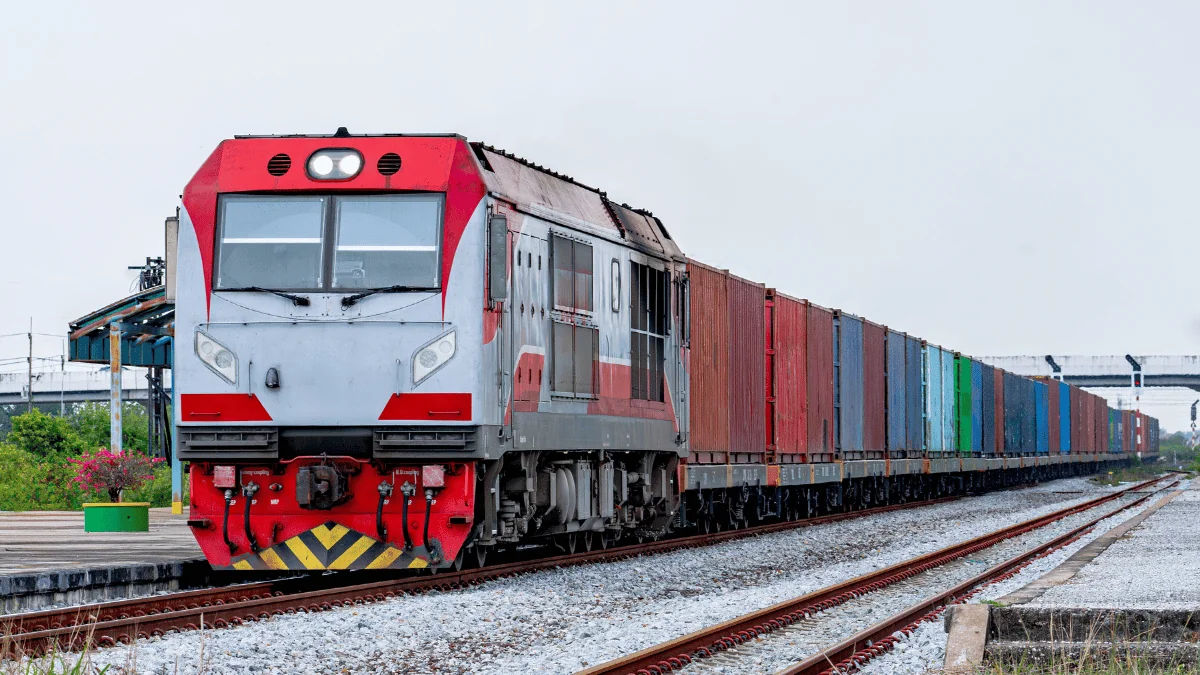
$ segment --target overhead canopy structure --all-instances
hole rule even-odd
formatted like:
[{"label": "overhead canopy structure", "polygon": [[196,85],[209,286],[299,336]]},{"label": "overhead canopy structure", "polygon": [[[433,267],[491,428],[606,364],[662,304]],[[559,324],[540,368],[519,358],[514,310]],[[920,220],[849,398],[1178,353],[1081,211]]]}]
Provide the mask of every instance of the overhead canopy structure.
[{"label": "overhead canopy structure", "polygon": [[164,287],[160,285],[144,290],[82,317],[70,323],[68,359],[75,362],[110,364],[109,338],[110,328],[115,323],[121,333],[121,364],[129,366],[156,368],[170,368],[172,356],[171,341],[174,335],[174,304],[166,301]]}]

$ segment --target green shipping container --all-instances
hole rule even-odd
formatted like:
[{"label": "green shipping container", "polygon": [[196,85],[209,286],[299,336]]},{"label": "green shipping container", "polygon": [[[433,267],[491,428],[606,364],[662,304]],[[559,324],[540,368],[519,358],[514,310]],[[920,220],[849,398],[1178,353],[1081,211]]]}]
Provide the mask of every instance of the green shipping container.
[{"label": "green shipping container", "polygon": [[972,405],[972,359],[957,354],[955,358],[955,398],[956,402],[955,413],[955,446],[961,456],[968,457],[972,455],[973,442]]}]

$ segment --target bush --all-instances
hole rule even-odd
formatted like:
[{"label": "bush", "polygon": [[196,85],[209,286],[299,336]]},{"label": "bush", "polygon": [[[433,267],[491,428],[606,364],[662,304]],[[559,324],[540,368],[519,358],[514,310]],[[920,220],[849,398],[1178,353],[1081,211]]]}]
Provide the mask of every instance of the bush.
[{"label": "bush", "polygon": [[85,446],[73,425],[64,418],[46,414],[36,409],[27,413],[15,416],[11,419],[12,429],[9,433],[6,442],[38,458],[76,456]]}]

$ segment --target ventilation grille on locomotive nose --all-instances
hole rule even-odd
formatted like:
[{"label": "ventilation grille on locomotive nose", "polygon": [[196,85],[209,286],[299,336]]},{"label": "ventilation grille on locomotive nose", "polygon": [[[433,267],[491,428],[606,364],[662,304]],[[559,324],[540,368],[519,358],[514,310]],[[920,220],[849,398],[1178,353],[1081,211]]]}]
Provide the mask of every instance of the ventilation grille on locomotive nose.
[{"label": "ventilation grille on locomotive nose", "polygon": [[399,155],[395,153],[386,153],[378,161],[377,167],[380,174],[389,176],[398,172],[401,165],[401,159]]},{"label": "ventilation grille on locomotive nose", "polygon": [[268,162],[267,169],[270,174],[276,176],[281,176],[287,173],[291,165],[291,160],[289,155],[281,153],[272,157]]}]

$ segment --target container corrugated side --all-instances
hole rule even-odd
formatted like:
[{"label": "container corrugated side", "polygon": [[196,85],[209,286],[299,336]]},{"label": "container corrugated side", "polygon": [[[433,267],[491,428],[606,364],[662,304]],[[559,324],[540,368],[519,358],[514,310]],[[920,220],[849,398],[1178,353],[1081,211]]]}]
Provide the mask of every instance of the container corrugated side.
[{"label": "container corrugated side", "polygon": [[945,448],[941,421],[942,413],[942,370],[941,363],[942,349],[928,344],[925,348],[925,378],[926,396],[925,413],[926,447],[927,451],[931,456],[943,454]]},{"label": "container corrugated side", "polygon": [[1022,407],[1017,385],[1018,378],[1015,374],[1004,372],[1003,378],[1004,422],[1003,444],[1004,454],[1008,456],[1023,454],[1021,446],[1021,421],[1020,417]]},{"label": "container corrugated side", "polygon": [[993,384],[994,388],[995,416],[995,441],[997,454],[1001,455],[1005,455],[1005,428],[1004,371],[998,368],[994,369],[994,379]]},{"label": "container corrugated side", "polygon": [[729,322],[730,338],[729,360],[730,436],[730,463],[764,463],[766,448],[764,423],[765,413],[765,337],[764,318],[765,286],[730,274],[728,281]]},{"label": "container corrugated side", "polygon": [[834,459],[833,396],[834,392],[833,347],[833,316],[832,311],[810,303],[808,307],[807,333],[808,339],[807,367],[808,435],[809,462],[828,462]]},{"label": "container corrugated side", "polygon": [[955,447],[961,455],[970,455],[973,448],[973,430],[972,417],[974,408],[972,398],[973,362],[969,357],[957,355],[954,362],[955,366],[955,414],[956,420]]},{"label": "container corrugated side", "polygon": [[908,450],[908,457],[923,457],[926,442],[924,413],[925,403],[923,343],[919,338],[908,336],[906,340],[906,398]]},{"label": "container corrugated side", "polygon": [[981,379],[980,383],[981,401],[981,451],[984,456],[994,456],[1003,451],[997,444],[996,391],[995,382],[997,369],[989,365],[981,364]]},{"label": "container corrugated side", "polygon": [[886,451],[886,371],[885,338],[886,328],[864,320],[863,327],[863,446],[867,459],[883,458]]},{"label": "container corrugated side", "polygon": [[953,352],[943,349],[941,359],[942,406],[940,421],[942,429],[943,450],[947,453],[957,453],[957,447],[955,433],[956,418],[955,379],[955,356]]},{"label": "container corrugated side", "polygon": [[1123,438],[1122,447],[1124,453],[1132,453],[1136,451],[1133,442],[1133,418],[1132,411],[1122,411],[1122,434]]},{"label": "container corrugated side", "polygon": [[1037,454],[1048,454],[1050,446],[1049,400],[1049,386],[1043,382],[1034,382],[1035,404],[1036,450]]},{"label": "container corrugated side", "polygon": [[1072,439],[1071,450],[1072,454],[1085,454],[1090,452],[1089,442],[1084,425],[1084,400],[1083,391],[1071,384],[1070,389],[1071,423]]},{"label": "container corrugated side", "polygon": [[1070,425],[1070,385],[1061,381],[1058,385],[1058,452],[1068,456],[1072,447],[1072,425]]},{"label": "container corrugated side", "polygon": [[725,463],[728,457],[730,413],[728,365],[730,359],[727,273],[689,259],[688,264],[690,302],[690,332],[691,344],[689,361],[690,405],[689,462],[702,464]]},{"label": "container corrugated side", "polygon": [[776,294],[774,302],[774,359],[775,421],[774,425],[776,445],[774,461],[778,463],[798,463],[806,461],[808,442],[807,409],[807,319],[808,309],[807,302]]},{"label": "container corrugated side", "polygon": [[1046,387],[1046,415],[1047,437],[1047,453],[1052,454],[1060,454],[1060,442],[1061,426],[1059,416],[1059,382],[1051,378],[1044,377],[1036,379]]},{"label": "container corrugated side", "polygon": [[901,458],[905,456],[905,451],[908,446],[906,431],[907,425],[905,352],[906,338],[904,334],[889,330],[886,334],[886,352],[887,449],[892,457]]},{"label": "container corrugated side", "polygon": [[864,425],[864,364],[863,321],[858,317],[836,311],[834,316],[835,350],[834,356],[835,374],[835,426],[838,432],[838,449],[843,459],[861,459],[863,455]]},{"label": "container corrugated side", "polygon": [[972,394],[971,407],[972,440],[971,449],[973,455],[982,455],[984,448],[984,390],[983,386],[984,378],[984,367],[979,361],[971,360],[971,384]]},{"label": "container corrugated side", "polygon": [[1082,408],[1081,417],[1085,438],[1085,450],[1090,453],[1096,453],[1099,449],[1096,437],[1095,408],[1094,396],[1086,392],[1081,392]]}]

